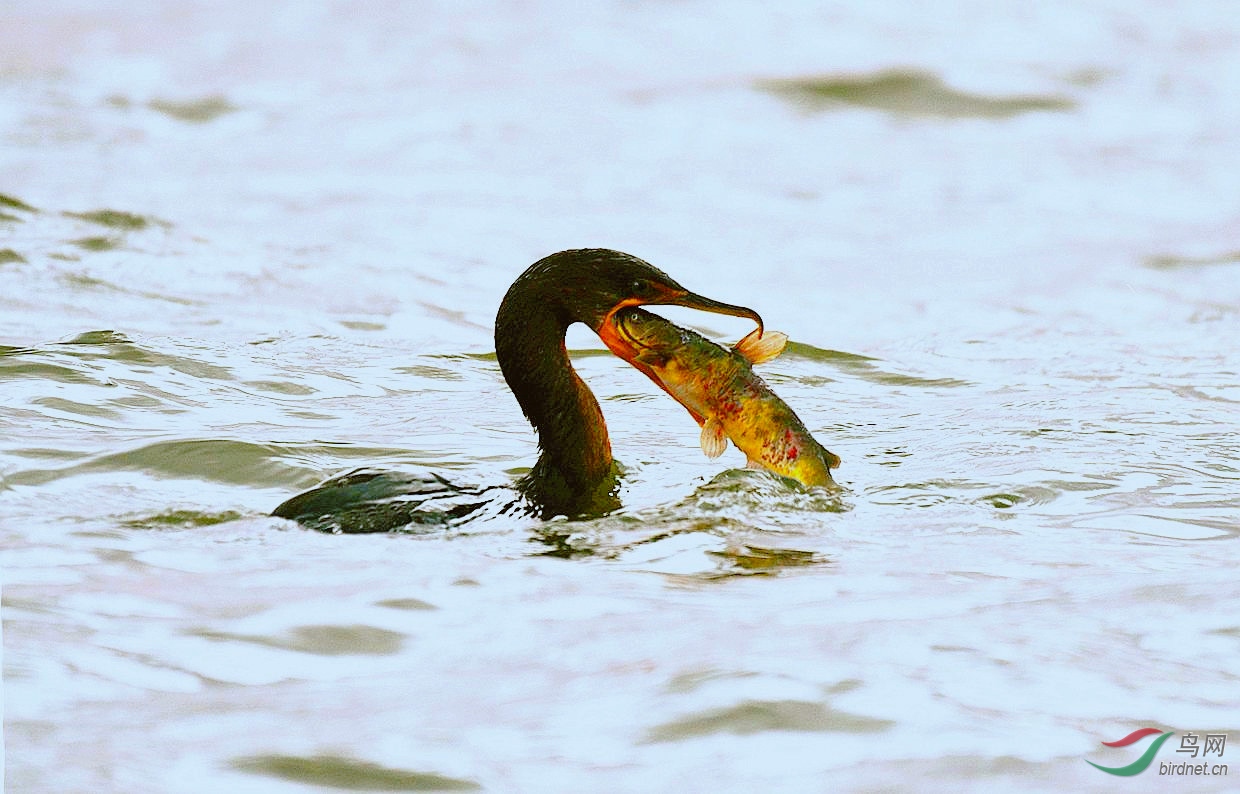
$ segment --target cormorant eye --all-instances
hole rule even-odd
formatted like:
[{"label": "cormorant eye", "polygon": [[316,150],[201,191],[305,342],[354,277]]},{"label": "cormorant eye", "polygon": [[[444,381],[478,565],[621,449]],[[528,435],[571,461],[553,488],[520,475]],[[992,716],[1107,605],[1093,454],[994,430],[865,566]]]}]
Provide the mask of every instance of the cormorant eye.
[{"label": "cormorant eye", "polygon": [[641,279],[633,279],[630,284],[630,290],[633,295],[638,296],[643,295],[647,292],[645,282]]}]

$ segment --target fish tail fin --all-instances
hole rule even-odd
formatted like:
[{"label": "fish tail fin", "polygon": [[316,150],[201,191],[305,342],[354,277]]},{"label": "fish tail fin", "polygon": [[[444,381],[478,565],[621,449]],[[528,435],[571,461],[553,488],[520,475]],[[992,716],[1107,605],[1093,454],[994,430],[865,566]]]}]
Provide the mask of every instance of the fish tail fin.
[{"label": "fish tail fin", "polygon": [[727,447],[727,439],[721,422],[716,417],[712,417],[703,424],[700,439],[702,450],[709,458],[716,458],[723,454]]},{"label": "fish tail fin", "polygon": [[734,349],[752,363],[759,364],[769,361],[779,356],[787,344],[788,336],[781,332],[774,331],[766,333],[760,336],[760,329],[755,329],[739,341]]}]

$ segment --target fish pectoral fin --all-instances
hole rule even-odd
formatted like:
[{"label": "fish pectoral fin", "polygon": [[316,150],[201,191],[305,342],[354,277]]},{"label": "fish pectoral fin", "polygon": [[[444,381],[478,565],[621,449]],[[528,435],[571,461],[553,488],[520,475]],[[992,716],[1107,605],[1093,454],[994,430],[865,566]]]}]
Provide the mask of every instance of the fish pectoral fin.
[{"label": "fish pectoral fin", "polygon": [[747,469],[758,470],[765,470],[766,468],[761,462],[756,460],[752,458],[748,458],[746,466]]},{"label": "fish pectoral fin", "polygon": [[775,331],[766,333],[759,337],[759,330],[755,329],[739,341],[735,347],[736,351],[753,364],[760,364],[772,360],[780,355],[787,344],[788,336],[784,333]]},{"label": "fish pectoral fin", "polygon": [[703,424],[700,439],[702,450],[709,458],[716,458],[723,454],[727,447],[727,439],[721,422],[716,418],[712,417]]}]

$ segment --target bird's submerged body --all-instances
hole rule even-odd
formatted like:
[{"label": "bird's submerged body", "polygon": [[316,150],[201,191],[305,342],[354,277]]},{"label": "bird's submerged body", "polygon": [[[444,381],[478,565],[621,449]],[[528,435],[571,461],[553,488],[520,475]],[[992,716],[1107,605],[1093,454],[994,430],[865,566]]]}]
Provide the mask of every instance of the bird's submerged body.
[{"label": "bird's submerged body", "polygon": [[312,489],[290,498],[275,509],[272,515],[296,520],[308,527],[332,534],[355,534],[389,532],[398,529],[413,533],[432,531],[478,515],[485,507],[497,512],[508,512],[519,504],[519,495],[506,488],[477,488],[457,485],[436,474],[357,469],[331,478]]},{"label": "bird's submerged body", "polygon": [[728,350],[688,329],[681,328],[663,318],[638,308],[627,308],[612,316],[609,327],[599,333],[611,351],[649,376],[692,414],[702,427],[701,444],[706,455],[714,458],[724,452],[729,438],[747,456],[750,467],[762,467],[810,486],[829,486],[834,484],[830,471],[841,463],[839,458],[817,442],[789,406],[753,371],[752,365],[777,357],[787,342],[786,335],[756,330]]}]

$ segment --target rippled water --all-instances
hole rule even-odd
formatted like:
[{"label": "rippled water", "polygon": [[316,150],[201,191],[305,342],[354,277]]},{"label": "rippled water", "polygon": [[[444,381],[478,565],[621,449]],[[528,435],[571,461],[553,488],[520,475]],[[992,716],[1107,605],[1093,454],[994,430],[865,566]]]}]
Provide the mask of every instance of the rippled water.
[{"label": "rippled water", "polygon": [[[10,791],[240,791],[363,790],[626,791],[1166,788],[1155,768],[1121,783],[1084,763],[1123,766],[1137,753],[1100,745],[1143,727],[1239,735],[1240,447],[1240,20],[1229,3],[927,7],[712,4],[127,4],[17,2],[0,28],[0,507],[3,558],[6,781]],[[623,510],[590,522],[490,518],[423,534],[333,537],[265,516],[279,501],[337,471],[363,465],[438,472],[464,485],[504,484],[534,462],[534,439],[497,370],[490,328],[500,296],[523,267],[551,251],[578,246],[618,247],[652,261],[693,290],[752,306],[794,342],[761,373],[843,463],[841,497],[801,490],[743,466],[740,452],[707,461],[689,415],[580,328],[569,335],[578,369],[600,397],[624,475]],[[745,322],[672,310],[663,314],[727,341],[747,331]],[[1196,778],[1184,787],[1223,790],[1227,778]]]}]

